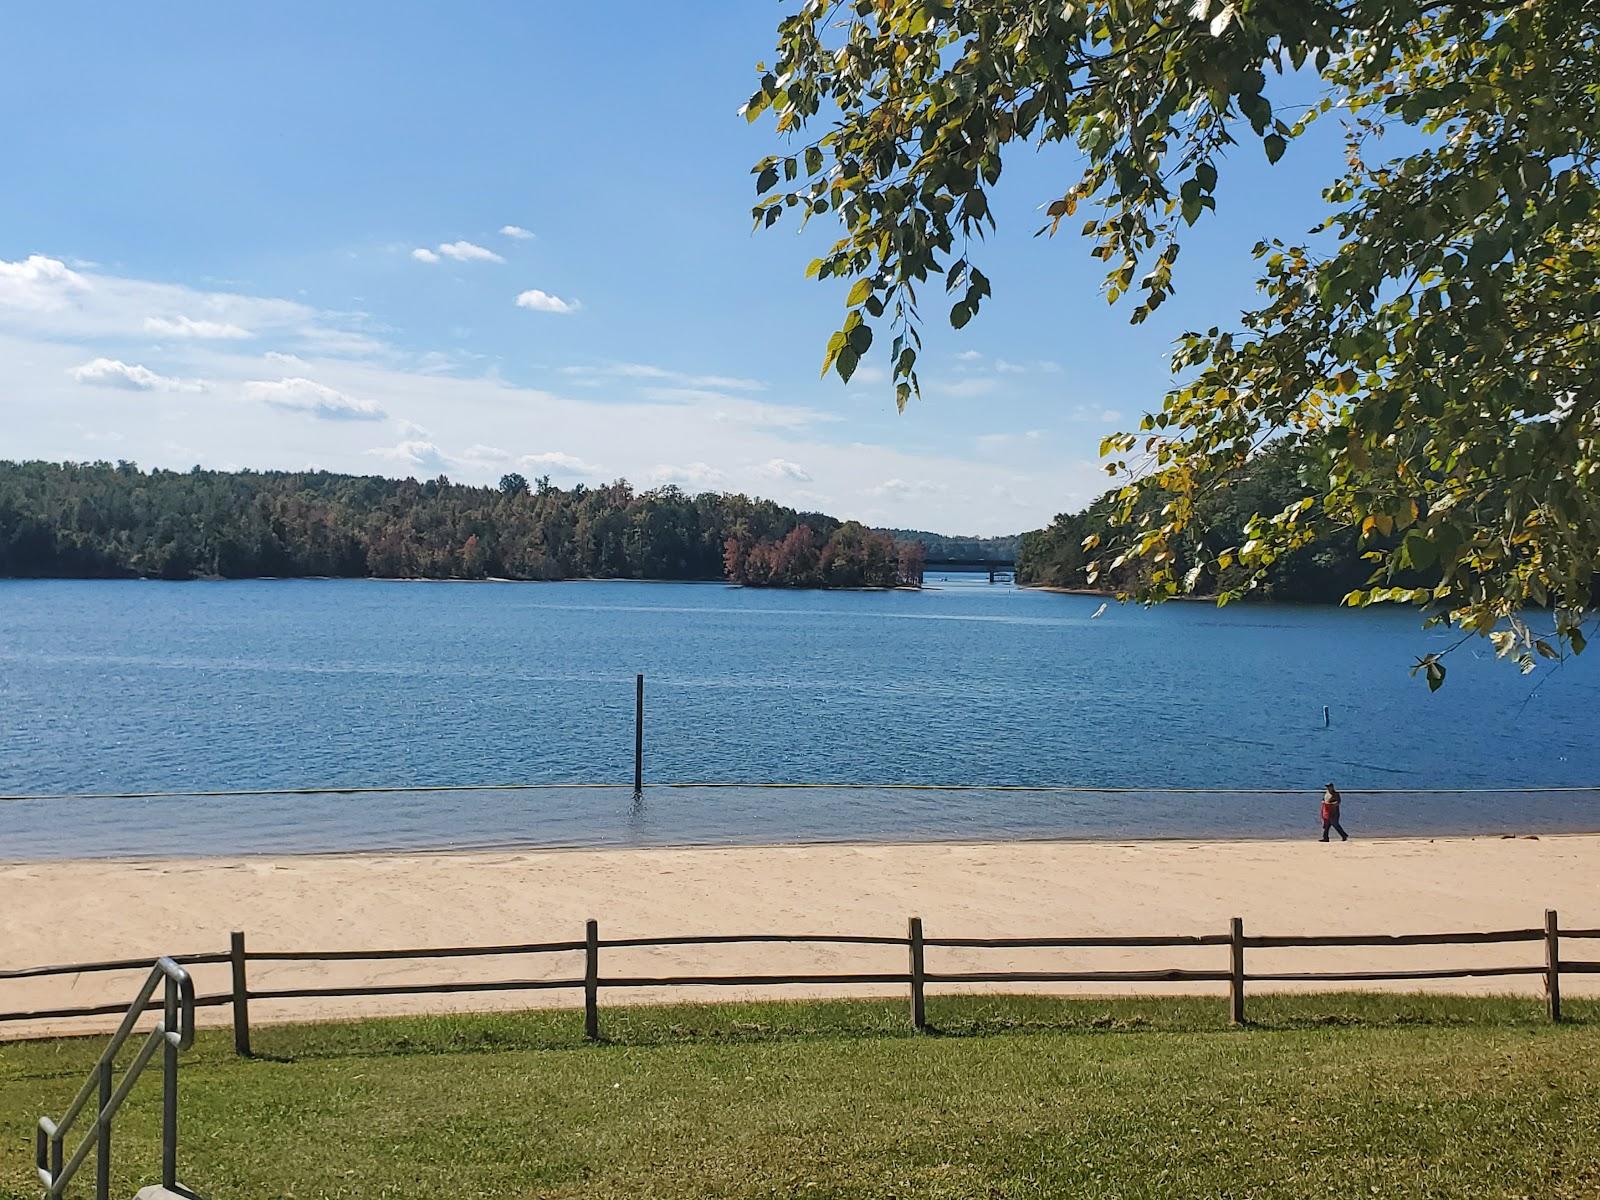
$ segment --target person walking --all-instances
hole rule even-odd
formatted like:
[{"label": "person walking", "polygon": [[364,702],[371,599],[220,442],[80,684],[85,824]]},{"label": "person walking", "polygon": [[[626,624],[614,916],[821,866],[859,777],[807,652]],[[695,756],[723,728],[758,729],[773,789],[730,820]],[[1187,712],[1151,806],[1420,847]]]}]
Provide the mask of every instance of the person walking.
[{"label": "person walking", "polygon": [[1348,835],[1340,823],[1341,795],[1332,782],[1326,784],[1321,806],[1322,834],[1320,841],[1328,843],[1330,829],[1337,832],[1343,841],[1348,841]]}]

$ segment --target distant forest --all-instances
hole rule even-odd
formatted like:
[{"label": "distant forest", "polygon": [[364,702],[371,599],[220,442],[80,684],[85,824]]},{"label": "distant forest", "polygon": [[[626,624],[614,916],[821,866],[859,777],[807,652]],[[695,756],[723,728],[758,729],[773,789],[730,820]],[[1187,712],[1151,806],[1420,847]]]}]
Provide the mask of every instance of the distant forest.
[{"label": "distant forest", "polygon": [[985,560],[1013,560],[1019,551],[1023,534],[986,537],[944,535],[926,531],[892,528],[879,530],[896,541],[920,543],[929,559]]},{"label": "distant forest", "polygon": [[424,482],[317,472],[144,471],[131,463],[0,462],[0,576],[188,579],[310,576],[546,580],[590,577],[677,580],[727,579],[754,587],[917,587],[921,581],[922,547],[822,513],[804,513],[744,495],[688,494],[673,486],[639,492],[624,482],[566,489],[508,474],[497,487],[464,486],[442,477]]}]

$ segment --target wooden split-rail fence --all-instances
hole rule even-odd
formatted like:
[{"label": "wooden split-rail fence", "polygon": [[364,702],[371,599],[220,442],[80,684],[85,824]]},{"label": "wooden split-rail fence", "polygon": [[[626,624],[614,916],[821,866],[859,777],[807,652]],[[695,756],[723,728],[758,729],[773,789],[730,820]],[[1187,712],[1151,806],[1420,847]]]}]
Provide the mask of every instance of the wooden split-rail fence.
[{"label": "wooden split-rail fence", "polygon": [[[918,1032],[927,1028],[925,997],[929,985],[1076,983],[1115,984],[1226,983],[1231,1022],[1243,1025],[1247,984],[1384,982],[1528,976],[1541,976],[1548,1019],[1561,1020],[1561,979],[1564,974],[1600,974],[1600,961],[1562,958],[1562,940],[1600,940],[1600,928],[1560,928],[1556,911],[1547,909],[1542,927],[1493,931],[1383,935],[1246,935],[1241,917],[1232,919],[1227,933],[1190,935],[980,938],[927,936],[920,917],[910,917],[905,936],[834,934],[767,934],[600,938],[597,920],[588,920],[582,940],[519,944],[365,950],[263,951],[248,949],[244,932],[233,932],[228,951],[169,956],[181,965],[230,964],[231,989],[195,998],[196,1007],[231,1006],[235,1047],[242,1056],[250,1053],[250,1002],[322,998],[569,990],[582,992],[585,1037],[599,1039],[599,992],[607,988],[753,987],[787,985],[870,985],[909,988],[910,1023]],[[906,971],[758,974],[600,975],[601,951],[760,943],[899,947],[908,955]],[[249,967],[254,963],[422,960],[469,957],[518,957],[582,952],[582,977],[251,988]],[[1544,963],[1487,965],[1401,970],[1251,972],[1245,967],[1248,949],[1485,945],[1542,942]],[[1009,950],[1114,950],[1227,947],[1227,969],[929,971],[928,949]],[[0,970],[0,982],[150,969],[150,957]],[[125,1003],[0,1012],[0,1023],[48,1021],[125,1013]]]}]

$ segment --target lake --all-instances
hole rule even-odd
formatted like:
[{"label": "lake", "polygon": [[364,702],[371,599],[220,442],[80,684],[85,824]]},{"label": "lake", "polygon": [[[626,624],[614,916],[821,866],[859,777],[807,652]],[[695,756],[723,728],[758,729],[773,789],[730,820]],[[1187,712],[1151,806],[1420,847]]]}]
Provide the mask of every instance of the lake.
[{"label": "lake", "polygon": [[[1449,635],[1421,629],[1414,612],[1175,603],[1151,611],[1046,593],[933,573],[923,593],[777,592],[701,584],[590,582],[536,584],[278,581],[173,584],[126,581],[0,581],[0,793],[15,795],[419,786],[604,783],[608,789],[152,799],[5,800],[0,806],[0,857],[473,846],[968,837],[1301,836],[1315,819],[1316,793],[1328,778],[1347,792],[1346,823],[1354,834],[1600,830],[1597,794],[1550,791],[1599,784],[1600,664],[1580,659],[1524,677],[1475,644],[1450,655],[1448,684],[1433,695],[1406,667]],[[647,675],[646,783],[822,783],[845,786],[796,790],[650,787],[639,804],[631,798],[635,672]],[[1069,786],[1075,791],[912,791],[871,789],[882,784]]]}]

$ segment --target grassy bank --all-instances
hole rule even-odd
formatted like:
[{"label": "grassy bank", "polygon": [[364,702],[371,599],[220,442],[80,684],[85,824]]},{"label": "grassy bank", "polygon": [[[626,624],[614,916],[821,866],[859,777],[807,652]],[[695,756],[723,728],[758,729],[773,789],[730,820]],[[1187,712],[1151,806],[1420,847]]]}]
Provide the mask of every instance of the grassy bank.
[{"label": "grassy bank", "polygon": [[[855,1002],[669,1007],[605,1012],[605,1044],[583,1045],[572,1012],[383,1020],[259,1029],[255,1061],[234,1059],[227,1032],[204,1032],[184,1063],[180,1178],[211,1197],[756,1197],[1103,1197],[1594,1196],[1600,1193],[1600,1004],[1575,1002],[1570,1024],[1551,1028],[1531,1001],[1347,995],[1252,999],[1252,1029],[1225,1029],[1215,999],[1130,1000],[940,999],[929,1002],[937,1034],[909,1035],[902,1003]],[[60,1113],[98,1051],[100,1038],[0,1045],[0,1197],[33,1197],[30,1131],[39,1112]],[[160,1086],[149,1078],[118,1122],[114,1194],[126,1195],[155,1176]]]}]

